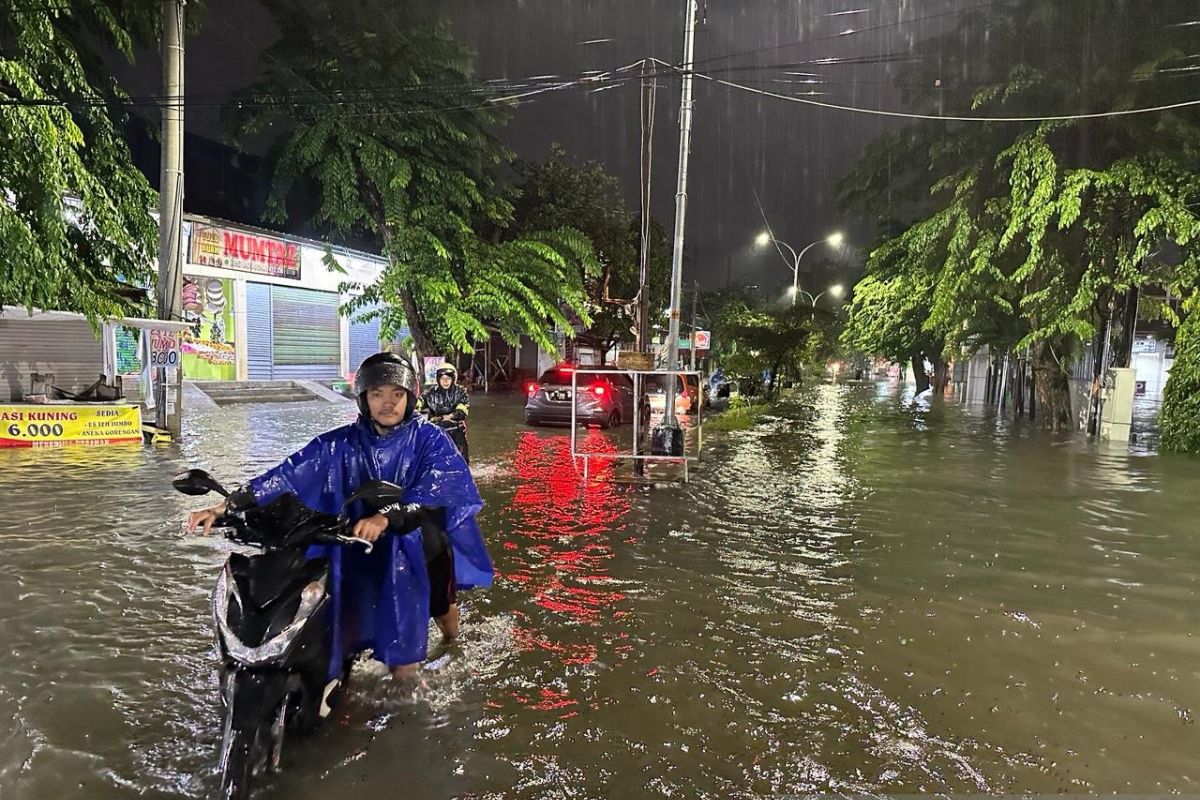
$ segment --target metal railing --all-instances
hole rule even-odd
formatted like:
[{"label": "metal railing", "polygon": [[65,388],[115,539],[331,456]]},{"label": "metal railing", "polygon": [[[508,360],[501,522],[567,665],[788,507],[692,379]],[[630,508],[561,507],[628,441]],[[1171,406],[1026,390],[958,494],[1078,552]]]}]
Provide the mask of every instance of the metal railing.
[{"label": "metal railing", "polygon": [[[687,370],[673,371],[661,370],[605,369],[578,367],[572,372],[571,387],[571,430],[570,443],[572,463],[577,463],[577,459],[583,459],[583,477],[586,481],[590,474],[590,463],[592,459],[604,461],[617,461],[682,463],[684,468],[684,483],[689,481],[691,461],[699,462],[703,439],[703,408],[704,392],[700,372]],[[579,374],[594,374],[607,376],[626,375],[630,377],[633,385],[633,453],[607,453],[579,452],[578,447],[578,378]],[[644,394],[642,382],[643,376],[666,376],[665,384],[681,381],[686,392],[687,388],[686,376],[695,376],[697,390],[693,412],[686,416],[694,417],[696,434],[696,451],[694,455],[686,455],[686,436],[684,441],[685,449],[683,456],[660,456],[642,452],[641,432],[642,400]]]}]

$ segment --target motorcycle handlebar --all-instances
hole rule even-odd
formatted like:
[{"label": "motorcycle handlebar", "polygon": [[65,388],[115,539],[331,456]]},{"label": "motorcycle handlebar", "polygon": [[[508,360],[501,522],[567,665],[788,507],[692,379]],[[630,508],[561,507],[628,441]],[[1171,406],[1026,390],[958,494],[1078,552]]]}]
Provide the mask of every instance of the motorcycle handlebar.
[{"label": "motorcycle handlebar", "polygon": [[363,546],[365,554],[370,554],[374,548],[374,543],[367,540],[339,533],[340,534],[320,534],[314,541],[323,544],[359,544]]}]

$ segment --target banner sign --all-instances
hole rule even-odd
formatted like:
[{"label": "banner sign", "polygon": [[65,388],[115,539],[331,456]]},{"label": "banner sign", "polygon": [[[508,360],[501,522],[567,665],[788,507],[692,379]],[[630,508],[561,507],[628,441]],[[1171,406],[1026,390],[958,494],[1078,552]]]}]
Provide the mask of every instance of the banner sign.
[{"label": "banner sign", "polygon": [[235,324],[233,310],[233,280],[199,277],[185,275],[183,279],[182,304],[184,318],[193,327],[183,333],[182,360],[185,378],[196,380],[236,381]]},{"label": "banner sign", "polygon": [[436,381],[436,375],[437,369],[447,360],[442,356],[427,356],[423,358],[423,384],[427,386],[433,385]]},{"label": "banner sign", "polygon": [[178,367],[180,363],[180,340],[179,333],[175,331],[151,330],[150,355],[152,367]]},{"label": "banner sign", "polygon": [[142,443],[142,426],[140,406],[124,404],[119,405],[97,404],[93,405],[0,405],[0,448],[72,445],[98,446],[122,443]]},{"label": "banner sign", "polygon": [[297,280],[301,278],[300,245],[275,238],[197,224],[193,224],[190,249],[190,263],[200,265]]}]

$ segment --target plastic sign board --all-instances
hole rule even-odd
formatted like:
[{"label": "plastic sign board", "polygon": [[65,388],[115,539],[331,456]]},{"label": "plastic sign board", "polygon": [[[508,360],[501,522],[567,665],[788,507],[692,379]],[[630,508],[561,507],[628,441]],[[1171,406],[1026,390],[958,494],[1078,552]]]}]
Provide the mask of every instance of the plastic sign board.
[{"label": "plastic sign board", "polygon": [[190,263],[200,265],[297,280],[301,278],[300,248],[296,243],[242,231],[219,228],[196,224],[193,228],[190,243]]},{"label": "plastic sign board", "polygon": [[[695,336],[696,350],[709,350],[711,343],[711,333],[708,331],[696,331]],[[690,350],[692,346],[692,341],[690,337],[681,337],[679,344],[679,348],[685,350]]]},{"label": "plastic sign board", "polygon": [[155,330],[150,331],[151,340],[150,357],[152,367],[174,368],[179,366],[181,360],[180,349],[180,333],[176,331]]},{"label": "plastic sign board", "polygon": [[23,404],[19,405],[0,405],[0,448],[75,445],[96,446],[125,443],[142,443],[142,424],[140,406],[129,404],[64,405],[40,404]]},{"label": "plastic sign board", "polygon": [[436,383],[436,373],[438,369],[447,360],[442,356],[425,356],[423,359],[423,384],[428,386]]}]

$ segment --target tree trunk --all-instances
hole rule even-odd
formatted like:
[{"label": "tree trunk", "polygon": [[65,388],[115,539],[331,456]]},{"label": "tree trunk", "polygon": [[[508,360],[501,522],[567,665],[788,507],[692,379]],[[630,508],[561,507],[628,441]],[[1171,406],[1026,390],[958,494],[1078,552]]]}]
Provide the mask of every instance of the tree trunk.
[{"label": "tree trunk", "polygon": [[1071,407],[1071,391],[1068,376],[1062,369],[1055,358],[1050,343],[1043,341],[1035,344],[1031,350],[1037,399],[1041,411],[1040,418],[1044,426],[1054,430],[1069,430],[1075,427]]},{"label": "tree trunk", "polygon": [[920,394],[930,389],[931,384],[927,373],[924,366],[924,355],[919,353],[913,353],[910,358],[916,384],[916,393]]},{"label": "tree trunk", "polygon": [[[436,346],[429,333],[424,320],[417,308],[410,289],[407,285],[401,285],[396,293],[413,341],[415,352],[411,354],[413,363],[419,370],[424,356],[435,354]],[[394,257],[392,247],[393,236],[386,223],[380,220],[378,225],[384,244],[384,250],[389,262],[389,267],[395,267]]]},{"label": "tree trunk", "polygon": [[943,396],[947,387],[949,378],[948,369],[948,365],[940,355],[936,355],[931,359],[934,367],[934,371],[932,377],[932,385],[933,393],[938,396]]}]

